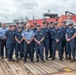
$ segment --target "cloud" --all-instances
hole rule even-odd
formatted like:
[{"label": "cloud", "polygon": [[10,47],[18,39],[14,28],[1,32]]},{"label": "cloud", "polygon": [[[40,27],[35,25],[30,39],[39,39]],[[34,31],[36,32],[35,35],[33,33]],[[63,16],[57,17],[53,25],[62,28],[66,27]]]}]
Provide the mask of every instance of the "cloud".
[{"label": "cloud", "polygon": [[46,12],[48,12],[49,9],[51,13],[57,13],[61,15],[61,14],[65,14],[63,13],[67,10],[75,13],[76,11],[76,7],[75,9],[76,5],[76,1],[74,0],[46,0],[48,1],[44,0],[0,0],[0,21],[5,22],[11,22],[15,19],[20,19],[21,17],[21,19],[26,17],[26,16],[30,19],[34,18],[33,17],[33,13],[35,17],[35,19],[43,18],[42,17],[44,16],[42,14]]}]

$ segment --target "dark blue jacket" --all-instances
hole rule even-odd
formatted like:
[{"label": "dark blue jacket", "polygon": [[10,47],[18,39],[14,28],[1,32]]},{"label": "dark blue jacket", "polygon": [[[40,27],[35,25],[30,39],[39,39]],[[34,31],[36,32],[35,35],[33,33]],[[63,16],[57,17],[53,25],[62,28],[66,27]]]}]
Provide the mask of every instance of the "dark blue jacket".
[{"label": "dark blue jacket", "polygon": [[52,39],[52,32],[54,28],[55,27],[51,28],[50,26],[49,31],[49,38]]},{"label": "dark blue jacket", "polygon": [[66,33],[68,28],[66,26],[65,28],[63,27],[60,28],[62,35],[62,41],[66,41]]},{"label": "dark blue jacket", "polygon": [[13,44],[14,44],[14,40],[16,39],[14,39],[15,35],[15,33],[12,29],[11,32],[9,29],[8,32],[7,30],[5,34],[6,38],[6,45]]},{"label": "dark blue jacket", "polygon": [[66,38],[71,38],[74,34],[75,32],[76,34],[76,32],[75,28],[69,28],[68,27],[66,35],[67,33],[68,37]]},{"label": "dark blue jacket", "polygon": [[48,32],[50,32],[48,27],[46,28],[41,28],[42,33],[43,31],[44,37],[45,39],[49,39],[49,37],[50,33]]},{"label": "dark blue jacket", "polygon": [[22,38],[22,34],[21,36],[22,32],[23,31],[18,32],[20,31],[16,31],[15,35],[18,40],[20,41]]},{"label": "dark blue jacket", "polygon": [[[35,32],[35,36],[34,36],[36,40],[40,41],[44,36],[43,32],[40,30],[41,31],[37,31]],[[35,41],[35,45],[39,45],[36,43]],[[43,42],[41,42],[41,45],[43,45]]]},{"label": "dark blue jacket", "polygon": [[62,34],[60,29],[55,29],[55,27],[52,31],[52,40],[55,41],[57,39],[62,40]]}]

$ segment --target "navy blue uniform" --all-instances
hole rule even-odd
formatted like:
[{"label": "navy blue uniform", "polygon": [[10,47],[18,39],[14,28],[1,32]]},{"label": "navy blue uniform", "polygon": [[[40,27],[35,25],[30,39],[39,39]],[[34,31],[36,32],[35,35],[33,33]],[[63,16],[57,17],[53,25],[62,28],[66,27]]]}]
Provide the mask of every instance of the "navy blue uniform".
[{"label": "navy blue uniform", "polygon": [[50,53],[50,57],[52,57],[52,30],[55,28],[49,28],[49,32],[50,30],[49,35],[49,47]]},{"label": "navy blue uniform", "polygon": [[[33,53],[34,55],[35,47],[35,41],[33,39]],[[34,28],[32,29],[34,33],[35,33],[35,32],[37,29],[38,28]]]},{"label": "navy blue uniform", "polygon": [[[24,39],[22,42],[22,58],[24,55]],[[25,29],[25,28],[23,26],[21,29],[23,33]]]},{"label": "navy blue uniform", "polygon": [[[62,56],[62,42],[61,41],[62,37],[60,29],[56,29],[54,28],[52,32],[52,51],[53,49],[52,53],[52,57],[55,58],[56,47],[57,48],[58,46],[59,53],[59,57],[61,60]],[[56,44],[56,39],[59,39],[59,42],[57,43]]]},{"label": "navy blue uniform", "polygon": [[[41,60],[43,60],[43,40],[40,45],[36,42],[35,43],[36,55],[36,57],[39,61],[39,55],[38,55],[40,52]],[[40,41],[44,36],[42,31],[36,31],[35,34],[35,36],[34,36],[37,41]]]},{"label": "navy blue uniform", "polygon": [[[16,58],[18,58],[18,53],[20,50],[20,58],[22,58],[23,51],[22,48],[22,44],[23,46],[22,42],[19,44],[16,40],[16,51],[15,49]],[[15,34],[15,36],[19,42],[20,41],[22,40],[23,37],[20,35],[22,35],[22,31],[19,32],[18,30]]]},{"label": "navy blue uniform", "polygon": [[44,44],[45,50],[46,58],[48,58],[48,54],[49,46],[49,28],[47,27],[45,28],[41,28],[42,31],[44,35],[45,40],[44,38]]},{"label": "navy blue uniform", "polygon": [[65,27],[61,27],[60,29],[62,33],[62,53],[63,55],[65,50],[65,56],[67,59],[67,55],[66,46],[66,30],[69,28]]},{"label": "navy blue uniform", "polygon": [[9,59],[12,59],[14,48],[14,40],[15,34],[13,30],[10,31],[9,29],[8,32],[7,30],[5,34],[6,38],[6,42],[7,54]]},{"label": "navy blue uniform", "polygon": [[[66,46],[68,55],[71,56],[71,52],[74,57],[75,55],[74,45],[75,43],[75,39],[72,39],[69,43],[67,40]],[[72,37],[76,32],[74,28],[69,28],[68,27],[67,31],[66,35],[67,33],[67,38],[71,39]]]},{"label": "navy blue uniform", "polygon": [[[14,40],[14,48],[16,51],[16,46],[15,48],[16,44],[16,40]],[[13,29],[14,33],[16,33],[17,29],[17,27],[14,31]]]}]

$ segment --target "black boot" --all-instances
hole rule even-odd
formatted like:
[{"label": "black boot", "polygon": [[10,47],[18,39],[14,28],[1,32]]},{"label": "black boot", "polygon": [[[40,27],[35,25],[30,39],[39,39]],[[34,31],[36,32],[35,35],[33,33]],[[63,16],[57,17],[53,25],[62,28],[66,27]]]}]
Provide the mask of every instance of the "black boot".
[{"label": "black boot", "polygon": [[42,62],[45,63],[44,59],[41,59]]},{"label": "black boot", "polygon": [[11,62],[15,62],[16,61],[12,58],[11,57]]},{"label": "black boot", "polygon": [[39,58],[37,58],[36,62],[39,62]]},{"label": "black boot", "polygon": [[69,62],[75,62],[76,60],[75,61],[75,56],[73,56],[73,59]]},{"label": "black boot", "polygon": [[34,63],[34,61],[35,60],[31,59],[31,62]]},{"label": "black boot", "polygon": [[22,57],[20,57],[20,60],[22,60]]},{"label": "black boot", "polygon": [[63,59],[61,58],[58,59],[61,61],[63,61]]},{"label": "black boot", "polygon": [[51,60],[55,60],[55,56],[54,58],[53,56]]},{"label": "black boot", "polygon": [[46,57],[46,60],[48,60],[48,57]]},{"label": "black boot", "polygon": [[50,55],[49,58],[52,58],[52,55]]},{"label": "black boot", "polygon": [[30,62],[34,63],[34,61],[32,61]]},{"label": "black boot", "polygon": [[68,56],[66,60],[71,60],[71,56],[70,54],[69,57]]},{"label": "black boot", "polygon": [[69,60],[71,60],[71,55],[69,55]]}]

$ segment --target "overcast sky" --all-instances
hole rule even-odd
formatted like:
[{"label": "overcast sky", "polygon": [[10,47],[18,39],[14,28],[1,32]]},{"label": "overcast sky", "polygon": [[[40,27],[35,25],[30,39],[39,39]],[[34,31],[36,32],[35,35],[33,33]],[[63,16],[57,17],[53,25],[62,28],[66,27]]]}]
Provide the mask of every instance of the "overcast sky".
[{"label": "overcast sky", "polygon": [[27,16],[30,20],[31,19],[33,18],[33,12],[36,20],[37,19],[42,18],[43,15],[42,14],[46,12],[48,12],[49,9],[51,13],[57,13],[61,15],[62,13],[63,15],[66,10],[76,13],[76,0],[0,0],[0,21],[3,22],[12,22],[13,19],[16,19],[25,18],[27,14]]}]

